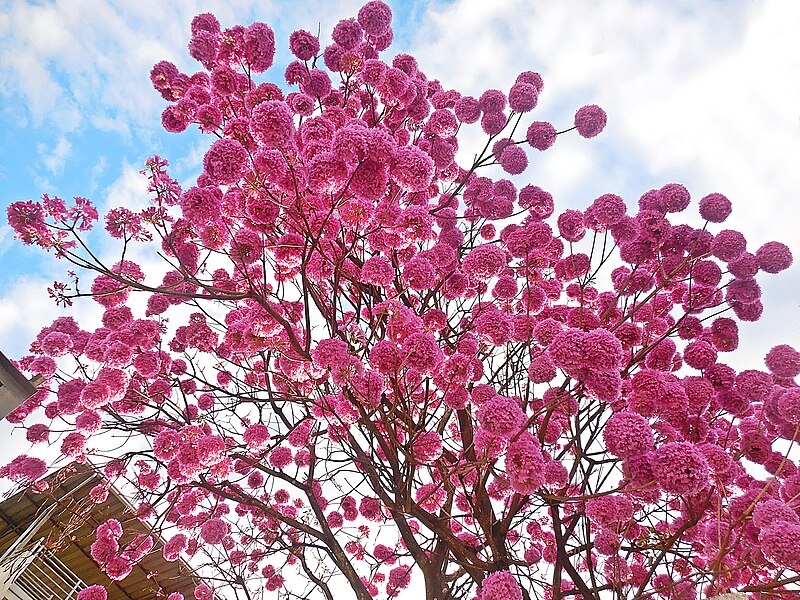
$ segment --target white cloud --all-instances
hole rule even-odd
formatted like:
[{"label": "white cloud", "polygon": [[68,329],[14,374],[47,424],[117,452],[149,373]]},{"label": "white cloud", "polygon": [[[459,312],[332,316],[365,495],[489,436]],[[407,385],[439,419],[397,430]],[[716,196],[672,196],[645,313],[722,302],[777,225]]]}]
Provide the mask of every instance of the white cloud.
[{"label": "white cloud", "polygon": [[88,189],[93,194],[96,192],[99,186],[99,182],[106,173],[108,169],[108,159],[104,156],[99,156],[96,161],[90,172],[90,177]]},{"label": "white cloud", "polygon": [[[161,60],[169,60],[188,73],[200,67],[186,52],[191,18],[202,12],[214,12],[224,27],[257,19],[270,23],[277,31],[282,23],[315,30],[320,21],[326,35],[339,18],[355,15],[361,2],[355,1],[287,3],[246,0],[185,0],[174,2],[147,0],[131,3],[102,0],[63,0],[35,4],[21,0],[10,0],[0,20],[0,95],[20,97],[36,126],[47,125],[63,132],[70,132],[85,124],[87,116],[95,127],[128,135],[129,127],[152,129],[159,126],[157,116],[165,104],[152,87],[148,77],[151,66]],[[288,30],[277,36],[279,50],[286,52]]]},{"label": "white cloud", "polygon": [[45,144],[38,144],[37,149],[40,159],[50,174],[56,175],[60,174],[63,170],[67,160],[71,154],[72,145],[65,137],[61,137],[51,149]]},{"label": "white cloud", "polygon": [[57,278],[64,280],[63,272],[54,272],[48,276],[37,274],[20,275],[15,285],[0,295],[0,314],[4,315],[0,322],[0,337],[3,341],[2,350],[6,355],[16,358],[26,354],[30,343],[44,326],[48,326],[56,317],[72,315],[85,330],[99,326],[101,312],[97,303],[84,301],[75,301],[72,307],[58,307],[48,295],[47,290]]},{"label": "white cloud", "polygon": [[[685,183],[696,199],[715,190],[727,194],[734,203],[734,214],[724,226],[745,232],[752,250],[774,238],[789,244],[800,264],[800,246],[795,229],[800,217],[800,171],[796,167],[800,151],[800,80],[790,74],[800,72],[800,47],[794,42],[800,25],[800,4],[774,0],[758,3],[728,2],[724,11],[714,2],[645,3],[623,0],[592,3],[575,0],[553,3],[513,0],[489,3],[478,0],[461,0],[432,8],[412,50],[428,75],[442,80],[443,86],[476,96],[489,88],[507,89],[521,70],[540,71],[546,86],[531,120],[552,120],[557,128],[570,126],[575,108],[594,102],[606,108],[610,119],[603,135],[586,141],[571,132],[543,154],[532,151],[528,179],[553,193],[559,207],[583,208],[602,192],[620,193],[633,208],[640,193],[672,181]],[[758,367],[767,349],[780,342],[800,346],[800,304],[794,299],[800,278],[800,265],[788,273],[761,279],[765,314],[759,323],[742,325],[742,352],[725,360]],[[683,217],[699,221],[695,203]]]},{"label": "white cloud", "polygon": [[[451,4],[419,3],[412,11],[427,10],[411,48],[404,48],[417,56],[426,72],[448,86],[476,95],[491,87],[506,89],[520,70],[541,71],[546,85],[534,118],[553,120],[557,126],[569,126],[574,108],[594,101],[609,109],[609,125],[603,135],[591,141],[569,134],[545,154],[531,152],[530,180],[554,193],[559,206],[583,207],[606,190],[622,193],[632,206],[642,191],[672,180],[685,182],[696,198],[714,190],[729,194],[736,207],[729,226],[746,231],[754,248],[771,238],[794,241],[793,225],[800,217],[800,204],[796,200],[800,174],[793,164],[800,148],[800,80],[789,75],[800,71],[800,48],[793,41],[800,24],[800,4],[774,0],[759,3],[729,2],[723,11],[711,0],[653,3],[619,0],[595,3],[572,0],[561,2],[459,0]],[[133,5],[96,0],[63,0],[36,5],[15,0],[0,20],[0,89],[17,91],[34,120],[53,125],[60,136],[42,150],[47,170],[52,176],[62,169],[70,148],[66,134],[83,122],[137,140],[134,129],[154,127],[162,102],[146,79],[152,63],[168,58],[184,69],[193,68],[184,50],[192,15],[211,10],[225,26],[258,18],[272,24],[283,52],[287,33],[298,26],[313,30],[318,20],[325,39],[336,20],[356,13],[361,1],[259,4],[256,16],[254,2],[186,1],[165,4],[150,0]],[[787,277],[765,280],[765,299],[785,297]],[[171,157],[179,171],[193,170],[204,150],[195,146],[187,157]],[[463,140],[464,154],[478,137],[472,133]],[[798,308],[788,303],[789,316],[800,319]]]},{"label": "white cloud", "polygon": [[9,225],[5,224],[0,224],[0,259],[6,253],[14,242],[14,233],[12,229]]}]

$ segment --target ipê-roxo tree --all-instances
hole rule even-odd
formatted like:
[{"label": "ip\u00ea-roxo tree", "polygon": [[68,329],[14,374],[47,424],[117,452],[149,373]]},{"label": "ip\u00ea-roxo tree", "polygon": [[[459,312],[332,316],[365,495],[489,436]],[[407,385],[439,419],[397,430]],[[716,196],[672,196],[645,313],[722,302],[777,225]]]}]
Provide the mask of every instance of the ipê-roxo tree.
[{"label": "ip\u00ea-roxo tree", "polygon": [[[88,461],[133,497],[139,516],[164,538],[166,559],[188,558],[204,577],[195,598],[390,598],[424,589],[427,600],[642,599],[692,600],[738,590],[756,598],[797,598],[800,575],[800,474],[791,449],[800,429],[800,352],[779,344],[766,355],[766,370],[734,371],[723,358],[738,347],[737,321],[756,321],[762,312],[757,276],[789,268],[793,258],[787,246],[772,241],[749,253],[743,234],[721,228],[732,207],[721,193],[700,199],[701,228],[677,222],[690,203],[689,191],[674,182],[644,193],[633,212],[617,194],[602,195],[585,208],[554,215],[553,197],[535,185],[518,186],[502,174],[523,175],[530,154],[546,150],[567,130],[591,139],[603,129],[607,116],[597,105],[580,107],[569,130],[527,118],[544,86],[538,73],[522,72],[507,92],[489,89],[476,98],[442,88],[408,54],[386,55],[392,39],[390,7],[375,0],[335,26],[330,46],[303,29],[288,38],[293,57],[279,84],[260,79],[273,63],[275,35],[263,22],[223,29],[211,13],[195,17],[188,51],[204,68],[191,76],[162,61],[150,72],[153,85],[169,103],[161,120],[169,132],[195,127],[213,136],[194,186],[182,190],[158,156],[146,161],[152,202],[140,213],[118,206],[101,217],[86,199],[14,203],[7,212],[16,235],[95,275],[88,291],[74,278],[50,290],[60,303],[89,295],[104,308],[102,326],[89,332],[68,316],[43,329],[19,367],[47,378],[39,392],[10,416],[35,444],[60,445],[61,461]],[[91,555],[111,579],[121,580],[152,546],[115,521],[98,528]],[[2,475],[36,488],[48,467],[32,450],[3,467]],[[455,163],[460,131],[480,126],[488,141],[468,167]],[[85,234],[99,220],[119,247],[113,261],[92,251]],[[105,598],[105,591],[95,586],[81,593],[81,600]]]}]

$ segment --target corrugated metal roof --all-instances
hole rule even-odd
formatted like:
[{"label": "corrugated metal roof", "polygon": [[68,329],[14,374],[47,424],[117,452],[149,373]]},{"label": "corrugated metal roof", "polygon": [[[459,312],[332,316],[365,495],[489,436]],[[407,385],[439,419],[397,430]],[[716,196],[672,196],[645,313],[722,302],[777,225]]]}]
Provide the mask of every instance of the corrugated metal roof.
[{"label": "corrugated metal roof", "polygon": [[7,357],[0,351],[0,419],[4,418],[11,412],[17,408],[28,398],[36,392],[37,388],[33,383],[27,380]]},{"label": "corrugated metal roof", "polygon": [[[187,599],[194,597],[193,590],[198,580],[184,561],[167,562],[162,556],[163,541],[152,533],[148,526],[137,518],[132,507],[113,486],[107,499],[96,505],[88,496],[89,489],[105,481],[88,465],[74,463],[45,478],[50,487],[45,493],[37,493],[29,489],[17,493],[0,504],[0,554],[5,551],[45,508],[57,502],[59,507],[43,526],[38,537],[45,534],[47,547],[53,550],[58,558],[88,585],[100,584],[107,589],[109,600],[150,600],[164,597],[172,591],[182,592]],[[95,528],[110,518],[115,518],[123,524],[122,546],[138,534],[145,533],[154,537],[155,545],[153,551],[142,560],[124,580],[117,582],[111,581],[100,569],[89,554],[89,549],[95,538]]]}]

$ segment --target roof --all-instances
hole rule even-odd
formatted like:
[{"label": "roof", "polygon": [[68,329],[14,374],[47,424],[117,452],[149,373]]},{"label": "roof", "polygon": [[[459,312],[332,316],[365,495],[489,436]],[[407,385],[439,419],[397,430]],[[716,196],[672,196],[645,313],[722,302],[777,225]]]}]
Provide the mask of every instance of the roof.
[{"label": "roof", "polygon": [[33,383],[27,380],[24,376],[6,356],[0,352],[0,419],[5,417],[19,406],[28,398],[36,392],[37,388]]},{"label": "roof", "polygon": [[[106,500],[96,505],[87,495],[91,488],[105,481],[90,465],[74,463],[48,476],[43,481],[49,482],[49,489],[42,494],[29,489],[23,490],[0,503],[0,554],[5,551],[34,520],[55,502],[60,506],[47,520],[40,533],[46,536],[46,546],[54,551],[58,558],[88,585],[103,585],[107,590],[109,600],[151,600],[159,597],[159,587],[163,590],[165,596],[173,591],[182,592],[185,598],[194,598],[193,591],[198,580],[184,561],[167,562],[162,556],[163,541],[143,522],[138,519],[130,503],[112,485]],[[123,526],[122,545],[141,532],[153,536],[155,547],[123,581],[113,582],[100,569],[89,554],[89,549],[95,538],[95,528],[110,518],[116,518]]]}]

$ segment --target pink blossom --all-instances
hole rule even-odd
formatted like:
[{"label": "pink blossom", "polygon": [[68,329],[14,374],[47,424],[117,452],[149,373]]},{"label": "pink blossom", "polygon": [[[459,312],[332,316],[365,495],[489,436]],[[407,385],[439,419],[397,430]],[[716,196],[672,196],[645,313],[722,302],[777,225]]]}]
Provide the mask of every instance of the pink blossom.
[{"label": "pink blossom", "polygon": [[736,390],[749,399],[756,401],[763,401],[768,397],[773,385],[772,377],[766,372],[754,370],[743,370],[736,376],[735,385]]},{"label": "pink blossom", "polygon": [[800,570],[800,524],[783,521],[775,521],[760,532],[759,539],[764,555],[775,564],[787,567],[793,570]]},{"label": "pink blossom", "polygon": [[329,76],[324,70],[314,68],[310,70],[308,74],[308,81],[301,85],[301,90],[305,93],[314,98],[323,98],[329,95],[332,89],[332,84]]},{"label": "pink blossom", "polygon": [[522,600],[523,596],[520,587],[509,571],[497,571],[484,578],[474,600]]},{"label": "pink blossom", "polygon": [[415,192],[426,190],[430,184],[434,174],[433,160],[416,146],[403,146],[397,148],[393,154],[393,162],[391,166],[391,176],[400,187],[408,191]]},{"label": "pink blossom", "polygon": [[759,502],[754,509],[752,515],[753,524],[760,529],[768,527],[779,522],[784,522],[794,524],[800,524],[800,518],[796,512],[789,506],[785,503],[776,499],[767,499]]},{"label": "pink blossom", "polygon": [[496,395],[482,404],[478,410],[476,415],[482,427],[494,436],[507,439],[518,432],[525,422],[525,416],[518,404],[510,398]]},{"label": "pink blossom", "polygon": [[[211,81],[213,89],[222,96],[228,96],[238,92],[243,82],[238,76],[237,72],[229,66],[223,64],[219,64],[211,71]],[[185,100],[185,97],[180,100]]]},{"label": "pink blossom", "polygon": [[311,59],[320,51],[320,43],[316,36],[304,30],[297,30],[292,33],[289,38],[289,45],[291,52],[301,60],[306,61]]},{"label": "pink blossom", "polygon": [[415,493],[415,500],[423,509],[431,513],[434,513],[441,509],[446,499],[446,490],[439,484],[430,483],[420,486]]},{"label": "pink blossom", "polygon": [[100,565],[104,565],[115,556],[119,549],[118,541],[113,537],[104,535],[102,536],[98,534],[97,540],[90,545],[90,553],[93,559]]},{"label": "pink blossom", "polygon": [[716,287],[721,280],[722,272],[719,266],[715,261],[709,260],[703,260],[695,263],[692,269],[692,275],[695,281],[705,286]]},{"label": "pink blossom", "polygon": [[542,93],[544,86],[543,80],[540,74],[532,71],[524,71],[519,74],[516,78],[515,83],[526,83],[532,85],[537,91],[537,93]]},{"label": "pink blossom", "polygon": [[399,69],[405,73],[410,77],[413,77],[418,71],[418,64],[415,58],[408,54],[402,53],[396,55],[392,60],[392,66]]},{"label": "pink blossom", "polygon": [[570,209],[565,211],[559,215],[557,222],[560,235],[568,242],[578,242],[584,237],[586,230],[582,213],[579,211]]},{"label": "pink blossom", "polygon": [[269,430],[266,425],[258,423],[248,426],[243,435],[243,439],[246,444],[255,450],[262,450],[267,447],[271,436]]},{"label": "pink blossom", "polygon": [[379,0],[371,0],[362,6],[358,13],[358,23],[367,35],[378,37],[386,34],[390,29],[392,17],[392,12],[390,7],[385,3]]},{"label": "pink blossom", "polygon": [[623,357],[621,344],[615,336],[606,330],[602,329],[596,329],[589,332],[584,332],[574,327],[556,334],[547,350],[558,366],[566,370],[571,376],[581,377],[588,371],[600,371],[617,372]]},{"label": "pink blossom", "polygon": [[654,441],[653,432],[648,422],[643,416],[630,412],[617,412],[607,422],[602,432],[607,449],[613,454],[621,458],[627,458],[643,454],[652,450]]},{"label": "pink blossom", "polygon": [[691,200],[690,193],[683,185],[675,183],[671,183],[665,185],[658,190],[659,201],[667,212],[681,212],[687,208]]},{"label": "pink blossom", "polygon": [[515,278],[510,276],[502,276],[498,278],[493,289],[492,294],[494,297],[502,300],[509,300],[515,297],[518,291],[517,283]]},{"label": "pink blossom", "polygon": [[713,240],[711,250],[714,256],[728,262],[734,261],[742,256],[746,250],[746,240],[740,232],[732,230],[723,230],[716,235]]},{"label": "pink blossom", "polygon": [[361,71],[359,75],[362,81],[367,85],[378,87],[382,85],[384,81],[386,72],[389,67],[383,61],[375,59],[370,59],[365,61]]},{"label": "pink blossom", "polygon": [[724,222],[731,213],[731,203],[726,197],[718,193],[713,193],[701,198],[699,205],[700,213],[701,217],[710,222],[717,223]]},{"label": "pink blossom", "polygon": [[251,120],[251,130],[254,138],[268,148],[287,149],[291,144],[295,129],[291,112],[284,101],[271,100],[260,104],[253,109]]},{"label": "pink blossom", "polygon": [[415,458],[420,462],[426,464],[432,464],[442,456],[443,449],[441,436],[435,431],[429,431],[421,433],[415,437],[412,443],[412,450]]},{"label": "pink blossom", "polygon": [[[536,186],[529,185],[522,188],[519,193],[519,207],[529,210],[532,216],[538,220],[542,220],[547,218],[553,214],[554,206],[552,195]],[[549,225],[547,230],[549,232]]]},{"label": "pink blossom", "polygon": [[575,127],[581,136],[587,138],[591,138],[596,136],[604,129],[607,120],[606,113],[599,106],[593,105],[589,105],[581,108],[576,112],[574,121]]},{"label": "pink blossom", "polygon": [[395,275],[395,270],[390,261],[387,257],[381,255],[368,258],[361,267],[361,281],[374,285],[385,287],[389,286],[393,282]]},{"label": "pink blossom", "polygon": [[703,341],[693,341],[685,347],[683,358],[687,365],[698,370],[704,370],[716,362],[717,357],[717,353],[713,346],[707,342]]},{"label": "pink blossom", "polygon": [[83,412],[76,418],[75,425],[76,429],[90,434],[99,431],[102,425],[102,419],[100,414],[93,410],[88,410]]},{"label": "pink blossom", "polygon": [[352,50],[358,45],[362,38],[362,28],[355,19],[345,19],[338,22],[333,30],[332,35],[333,41],[345,50]]},{"label": "pink blossom", "polygon": [[512,145],[505,148],[498,159],[498,161],[505,172],[514,175],[522,173],[528,167],[528,159],[523,149],[520,146]]},{"label": "pink blossom", "polygon": [[383,544],[377,544],[373,551],[373,555],[375,559],[381,562],[388,564],[394,564],[396,560],[395,554],[393,550],[387,546]]},{"label": "pink blossom", "polygon": [[244,55],[252,71],[258,73],[266,71],[272,65],[275,53],[275,43],[274,34],[271,28],[266,24],[259,22],[255,22],[246,29],[244,36]]},{"label": "pink blossom", "polygon": [[213,544],[220,544],[230,531],[230,527],[228,523],[219,518],[212,518],[203,523],[200,532],[200,536],[206,543]]},{"label": "pink blossom", "polygon": [[232,139],[224,138],[214,142],[206,153],[203,162],[205,171],[215,183],[223,185],[233,184],[242,177],[249,164],[247,152],[239,141]]},{"label": "pink blossom", "polygon": [[692,494],[701,491],[708,485],[709,469],[706,459],[691,443],[683,442],[671,442],[661,446],[654,452],[651,463],[655,478],[666,492],[676,494]]},{"label": "pink blossom", "polygon": [[504,93],[499,90],[491,89],[484,92],[479,99],[479,104],[480,108],[483,113],[494,113],[504,111],[506,104],[506,98]]},{"label": "pink blossom", "polygon": [[291,449],[280,445],[272,450],[269,455],[269,461],[270,465],[277,469],[284,469],[291,463],[293,456]]},{"label": "pink blossom", "polygon": [[117,331],[122,330],[132,323],[133,319],[133,315],[131,309],[125,306],[107,308],[103,315],[102,320],[104,326],[112,330]]},{"label": "pink blossom", "polygon": [[516,112],[522,113],[531,111],[537,104],[539,89],[535,86],[529,83],[518,81],[510,89],[508,97],[509,107]]},{"label": "pink blossom", "polygon": [[177,534],[164,544],[163,554],[166,561],[175,562],[179,557],[180,553],[186,550],[188,542],[187,537],[183,534]]},{"label": "pink blossom", "polygon": [[416,332],[409,335],[403,342],[403,349],[407,353],[402,365],[427,374],[433,374],[441,363],[444,361],[444,355],[433,335],[426,332]]},{"label": "pink blossom", "polygon": [[65,333],[54,331],[44,337],[41,341],[42,350],[51,356],[57,357],[67,354],[73,347],[73,341],[71,336]]},{"label": "pink blossom", "polygon": [[542,354],[531,361],[528,368],[528,378],[534,383],[545,383],[554,379],[557,375],[555,364],[551,357],[546,354]]},{"label": "pink blossom", "polygon": [[180,435],[171,429],[165,429],[156,435],[153,441],[153,448],[154,454],[159,460],[168,461],[175,457],[180,447]]},{"label": "pink blossom", "polygon": [[726,289],[726,300],[730,303],[737,303],[748,304],[759,300],[761,296],[761,289],[755,279],[735,279],[730,283]]},{"label": "pink blossom", "polygon": [[220,213],[220,198],[215,194],[211,188],[206,188],[192,187],[182,194],[180,198],[180,204],[184,217],[188,220],[195,223],[205,223],[216,220]]},{"label": "pink blossom", "polygon": [[480,339],[496,346],[501,346],[511,340],[514,331],[513,326],[513,322],[509,316],[498,310],[486,310],[479,315],[475,321],[475,332]]},{"label": "pink blossom", "polygon": [[348,172],[346,164],[335,153],[323,153],[315,156],[307,166],[307,174],[309,186],[316,192],[325,193],[323,192],[335,193],[341,190],[347,180]]},{"label": "pink blossom", "polygon": [[197,453],[201,466],[211,466],[217,463],[222,459],[225,448],[225,441],[219,436],[211,435],[200,438],[197,442]]},{"label": "pink blossom", "polygon": [[107,275],[99,275],[92,283],[91,290],[94,300],[103,306],[108,307],[120,305],[125,302],[129,294],[129,287],[126,285]]},{"label": "pink blossom", "polygon": [[597,223],[600,227],[607,227],[619,223],[625,215],[626,211],[626,205],[622,198],[614,194],[604,194],[594,200],[592,204],[588,207],[585,213],[587,224],[594,228],[593,223]]},{"label": "pink blossom", "polygon": [[191,56],[200,62],[207,68],[213,68],[219,46],[219,35],[204,30],[200,30],[192,35],[188,47],[189,52]]},{"label": "pink blossom", "polygon": [[593,521],[603,526],[615,529],[629,521],[633,515],[634,511],[634,507],[629,497],[619,494],[601,496],[589,499],[586,503],[586,515]]},{"label": "pink blossom", "polygon": [[425,129],[431,133],[441,137],[448,137],[455,134],[458,127],[458,123],[454,113],[446,109],[437,109],[429,117],[425,125]]},{"label": "pink blossom", "polygon": [[214,34],[219,34],[221,30],[220,25],[216,17],[210,13],[201,13],[192,18],[191,25],[191,31],[193,36],[202,31]]},{"label": "pink blossom", "polygon": [[29,427],[26,433],[26,439],[30,442],[35,444],[48,442],[50,431],[47,425],[41,424],[34,424]]},{"label": "pink blossom", "polygon": [[420,256],[416,256],[403,266],[402,279],[413,289],[419,291],[430,289],[436,286],[436,275],[435,270],[430,261],[425,258]]},{"label": "pink blossom", "polygon": [[506,264],[506,257],[504,252],[498,246],[490,244],[483,244],[476,247],[467,254],[464,258],[462,264],[465,273],[474,280],[481,281],[486,281],[499,274],[501,270]]},{"label": "pink blossom", "polygon": [[465,408],[470,398],[469,392],[464,387],[454,387],[452,385],[444,395],[443,400],[447,406],[455,410],[460,410]]},{"label": "pink blossom", "polygon": [[70,433],[63,439],[61,447],[61,453],[65,455],[73,458],[81,456],[85,452],[86,437],[77,432]]},{"label": "pink blossom", "polygon": [[530,433],[524,432],[518,439],[511,442],[508,447],[505,458],[506,473],[509,479],[509,484],[517,493],[525,495],[532,494],[545,483],[545,472],[546,466],[537,441]]},{"label": "pink blossom", "polygon": [[556,142],[556,132],[555,127],[545,121],[533,121],[528,128],[526,139],[530,145],[540,151],[546,150]]},{"label": "pink blossom", "polygon": [[376,498],[366,496],[361,499],[359,506],[359,511],[363,517],[370,521],[381,522],[384,518],[381,506],[381,502]]},{"label": "pink blossom", "polygon": [[478,100],[470,96],[462,96],[456,103],[454,109],[456,117],[459,121],[469,124],[473,123],[479,120],[481,116],[480,104],[479,104]]},{"label": "pink blossom", "polygon": [[766,356],[765,363],[770,372],[779,377],[792,378],[800,374],[800,352],[786,344],[773,347]]},{"label": "pink blossom", "polygon": [[306,84],[309,80],[309,74],[308,67],[300,61],[292,61],[287,66],[284,72],[284,78],[289,85],[299,84]]},{"label": "pink blossom", "polygon": [[104,570],[111,580],[118,581],[126,578],[133,571],[133,563],[127,559],[121,556],[113,556],[105,563]]},{"label": "pink blossom", "polygon": [[77,600],[107,600],[107,593],[105,588],[99,585],[92,585],[80,591],[77,596]]},{"label": "pink blossom", "polygon": [[11,480],[33,482],[41,478],[47,471],[47,464],[41,459],[22,454],[13,459],[7,466],[8,471],[7,475]]},{"label": "pink blossom", "polygon": [[374,369],[383,375],[390,376],[394,374],[400,366],[400,357],[396,345],[389,340],[381,340],[372,346],[369,356],[369,363]]},{"label": "pink blossom", "polygon": [[485,112],[481,120],[481,126],[485,134],[492,136],[499,134],[505,127],[507,123],[506,115],[502,112]]},{"label": "pink blossom", "polygon": [[760,269],[768,273],[777,273],[786,269],[792,265],[793,259],[791,252],[785,244],[773,241],[765,243],[756,251],[755,256],[757,262]]},{"label": "pink blossom", "polygon": [[336,529],[342,527],[343,523],[343,518],[341,514],[337,511],[333,511],[327,515],[326,520],[328,524],[332,529]]},{"label": "pink blossom", "polygon": [[399,591],[408,587],[411,579],[411,567],[399,566],[394,568],[390,572],[386,586],[388,594],[393,597],[397,595]]},{"label": "pink blossom", "polygon": [[790,389],[781,390],[774,395],[775,400],[774,404],[777,411],[785,421],[794,426],[800,425],[800,388],[788,388]]}]

